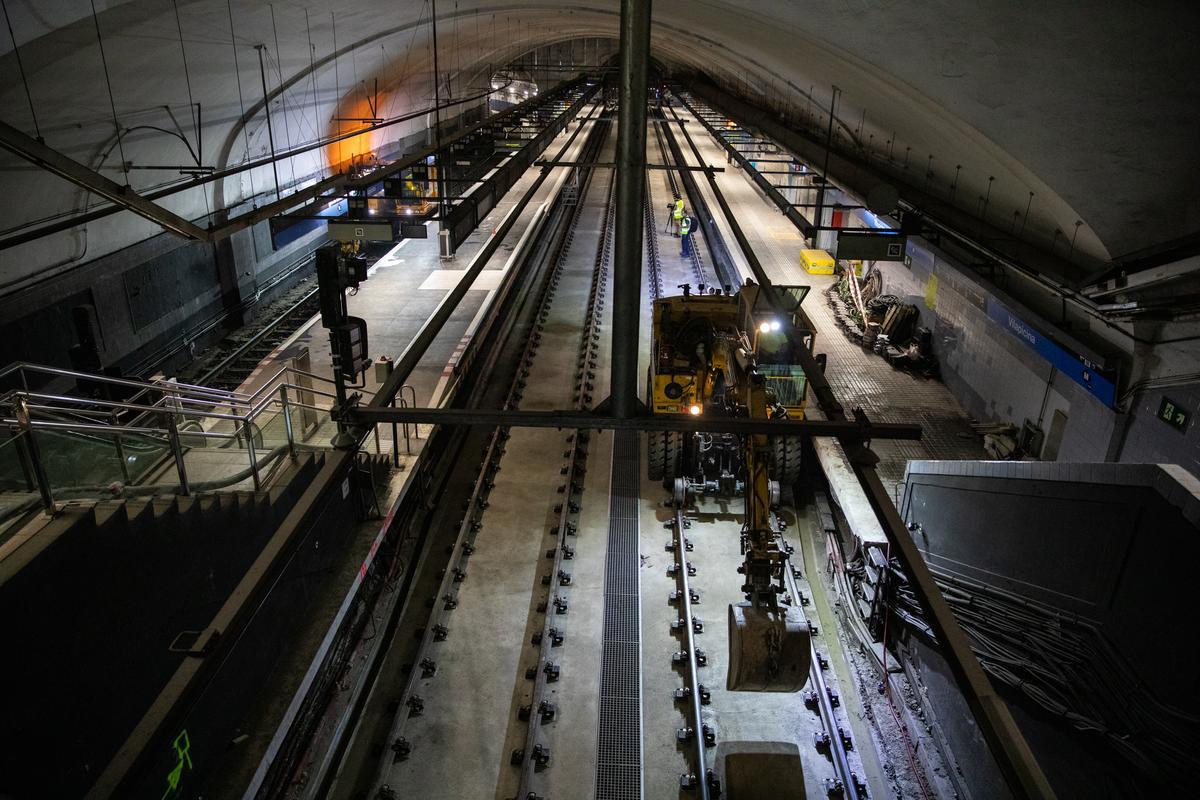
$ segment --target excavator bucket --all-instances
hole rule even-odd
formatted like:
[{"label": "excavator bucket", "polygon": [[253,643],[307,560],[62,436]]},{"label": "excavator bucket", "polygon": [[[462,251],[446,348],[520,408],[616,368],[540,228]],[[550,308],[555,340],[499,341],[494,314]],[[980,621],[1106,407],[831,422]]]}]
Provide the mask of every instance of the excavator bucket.
[{"label": "excavator bucket", "polygon": [[804,614],[797,606],[781,605],[774,609],[757,606],[747,601],[729,605],[729,638],[730,654],[726,685],[728,690],[770,692],[796,692],[803,688],[808,678],[811,661],[810,631]]}]

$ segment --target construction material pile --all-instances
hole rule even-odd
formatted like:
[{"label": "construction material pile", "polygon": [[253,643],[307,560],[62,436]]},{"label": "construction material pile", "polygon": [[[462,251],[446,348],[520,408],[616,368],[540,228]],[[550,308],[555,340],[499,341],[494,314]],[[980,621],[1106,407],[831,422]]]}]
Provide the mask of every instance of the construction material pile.
[{"label": "construction material pile", "polygon": [[926,378],[939,378],[939,365],[932,351],[932,337],[930,329],[919,325],[919,311],[915,305],[904,303],[898,296],[882,294],[882,275],[877,269],[858,279],[851,270],[839,266],[839,279],[826,293],[837,323],[850,338],[883,357],[892,366]]}]

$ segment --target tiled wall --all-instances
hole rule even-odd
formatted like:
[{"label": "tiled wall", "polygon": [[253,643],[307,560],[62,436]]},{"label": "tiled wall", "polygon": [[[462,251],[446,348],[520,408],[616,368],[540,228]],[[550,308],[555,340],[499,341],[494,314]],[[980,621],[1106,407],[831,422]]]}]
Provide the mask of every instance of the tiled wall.
[{"label": "tiled wall", "polygon": [[1020,427],[1025,420],[1039,423],[1048,436],[1056,409],[1066,415],[1067,421],[1057,459],[1077,461],[1104,461],[1109,454],[1118,415],[1065,375],[1052,373],[1051,365],[987,316],[986,308],[991,291],[921,243],[910,242],[911,263],[877,262],[884,275],[884,292],[897,295],[920,308],[922,324],[933,330],[934,349],[941,362],[943,380],[967,411],[979,421],[1011,423]]},{"label": "tiled wall", "polygon": [[[1197,430],[1197,412],[1200,408],[1200,382],[1183,386],[1149,391],[1135,396],[1131,420],[1120,449],[1120,460],[1125,461],[1179,464],[1194,475],[1200,475],[1200,434]],[[1157,418],[1163,396],[1190,414],[1189,422],[1182,431]]]}]

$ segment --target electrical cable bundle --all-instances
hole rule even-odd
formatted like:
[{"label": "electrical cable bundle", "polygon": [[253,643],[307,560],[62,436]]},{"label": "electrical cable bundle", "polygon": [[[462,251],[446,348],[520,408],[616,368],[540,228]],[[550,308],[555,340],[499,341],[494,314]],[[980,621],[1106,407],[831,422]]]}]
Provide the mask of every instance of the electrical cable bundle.
[{"label": "electrical cable bundle", "polygon": [[[1185,786],[1200,770],[1200,755],[1192,745],[1200,740],[1200,716],[1167,704],[1156,698],[1095,622],[1048,607],[1015,594],[958,577],[938,575],[938,584],[984,669],[992,679],[1009,686],[1081,732],[1102,737],[1106,745],[1143,776],[1159,785]],[[902,582],[897,591],[897,614],[903,619],[910,615],[921,618],[921,607],[910,587]]]},{"label": "electrical cable bundle", "polygon": [[901,300],[897,295],[890,294],[876,296],[866,302],[866,309],[870,315],[881,317],[893,306],[901,304]]}]

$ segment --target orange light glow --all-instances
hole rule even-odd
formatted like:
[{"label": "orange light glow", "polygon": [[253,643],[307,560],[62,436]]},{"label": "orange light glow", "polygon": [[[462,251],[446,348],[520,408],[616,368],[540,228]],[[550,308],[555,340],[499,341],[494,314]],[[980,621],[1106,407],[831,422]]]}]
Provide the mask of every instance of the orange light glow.
[{"label": "orange light glow", "polygon": [[[390,127],[378,130],[365,132],[328,145],[326,149],[326,157],[334,172],[344,172],[365,159],[369,165],[374,159],[376,152],[385,144],[387,137],[395,135]],[[389,108],[390,96],[381,92],[378,105],[374,113],[366,98],[361,95],[345,98],[337,106],[334,119],[330,121],[326,136],[344,135],[368,126],[372,123],[355,121],[374,118],[376,112],[382,114]]]}]

